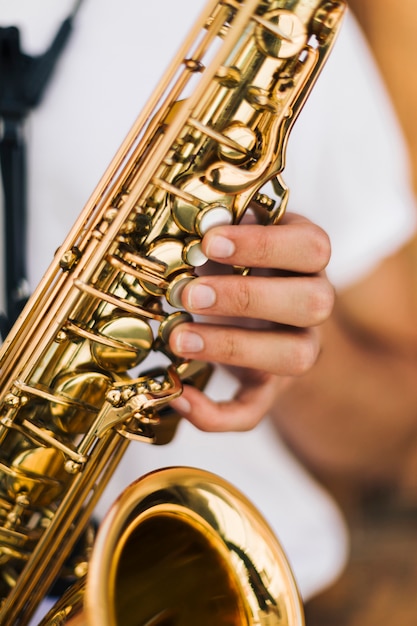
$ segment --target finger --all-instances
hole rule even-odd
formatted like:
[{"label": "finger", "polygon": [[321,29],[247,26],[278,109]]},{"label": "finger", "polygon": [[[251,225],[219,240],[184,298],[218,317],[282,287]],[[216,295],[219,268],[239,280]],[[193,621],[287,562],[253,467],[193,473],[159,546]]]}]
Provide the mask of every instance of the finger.
[{"label": "finger", "polygon": [[204,276],[191,281],[184,289],[182,296],[183,306],[191,313],[203,315],[258,319],[292,326],[305,327],[318,325],[324,322],[331,314],[334,304],[334,289],[323,275],[278,277],[228,275],[226,276]]},{"label": "finger", "polygon": [[320,344],[317,332],[313,329],[293,329],[286,328],[270,330],[252,330],[227,326],[207,325],[196,323],[186,323],[174,328],[170,337],[170,348],[176,354],[184,358],[197,359],[229,365],[258,369],[281,376],[298,376],[306,373],[314,364],[319,354]]},{"label": "finger", "polygon": [[263,226],[259,225],[237,225],[216,227],[208,231],[202,242],[203,251],[208,258],[215,261],[232,265],[249,267],[278,269],[300,273],[319,273],[328,265],[331,250],[328,236],[321,228],[304,219],[291,217],[289,222],[276,225]]},{"label": "finger", "polygon": [[235,397],[228,401],[216,402],[207,397],[204,393],[193,387],[185,386],[182,395],[176,400],[172,402],[172,407],[195,426],[201,430],[210,432],[243,431],[252,429],[268,412],[279,389],[287,386],[291,379],[271,376],[269,382],[263,385],[246,385],[239,390]]}]

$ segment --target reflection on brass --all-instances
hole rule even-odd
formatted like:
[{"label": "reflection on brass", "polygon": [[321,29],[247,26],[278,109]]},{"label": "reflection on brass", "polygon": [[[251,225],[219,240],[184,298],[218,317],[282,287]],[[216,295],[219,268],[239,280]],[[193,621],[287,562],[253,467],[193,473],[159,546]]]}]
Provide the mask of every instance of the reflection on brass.
[{"label": "reflection on brass", "polygon": [[122,344],[117,348],[104,345],[100,343],[94,343],[91,350],[94,359],[98,366],[105,371],[109,370],[115,372],[125,372],[135,367],[144,360],[151,350],[153,341],[153,334],[148,322],[144,320],[132,317],[122,316],[115,319],[112,315],[107,319],[103,319],[97,325],[97,331],[105,337],[114,338],[118,339]]},{"label": "reflection on brass", "polygon": [[201,626],[303,625],[301,602],[285,556],[266,523],[250,502],[230,484],[215,475],[198,469],[177,467],[164,469],[147,475],[128,487],[110,510],[101,527],[97,537],[83,596],[77,587],[58,603],[45,618],[41,626],[54,624],[65,608],[72,607],[66,617],[70,626],[78,624],[98,626],[130,626],[156,624],[164,625]]},{"label": "reflection on brass", "polygon": [[[64,563],[86,527],[97,501],[131,440],[162,444],[171,441],[180,417],[169,406],[187,383],[203,388],[211,370],[208,364],[184,361],[170,352],[169,340],[173,327],[193,319],[182,309],[181,292],[206,260],[201,248],[201,237],[216,225],[240,223],[249,208],[261,223],[276,223],[284,212],[289,193],[281,177],[289,132],[328,55],[345,7],[340,0],[209,0],[155,92],[137,120],[1,349],[0,359],[0,625],[25,625],[63,568]],[[179,468],[154,474],[125,492],[107,519],[93,549],[89,574],[56,608],[47,624],[130,625],[211,624],[300,626],[303,622],[297,591],[285,557],[260,515],[229,485],[203,471]],[[71,577],[84,575],[88,554],[80,555]],[[276,198],[265,194],[262,187],[271,180]],[[86,600],[87,611],[76,611]],[[250,268],[236,268],[245,276]],[[152,356],[161,360],[155,369]]]}]

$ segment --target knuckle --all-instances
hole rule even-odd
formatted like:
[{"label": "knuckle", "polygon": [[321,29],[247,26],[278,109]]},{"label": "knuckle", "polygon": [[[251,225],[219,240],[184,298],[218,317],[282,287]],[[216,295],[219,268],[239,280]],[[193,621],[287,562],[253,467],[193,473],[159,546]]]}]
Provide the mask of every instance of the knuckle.
[{"label": "knuckle", "polygon": [[236,291],[234,295],[235,299],[238,309],[237,313],[247,313],[251,308],[252,298],[250,286],[250,281],[245,278],[247,277],[242,277],[238,282]]},{"label": "knuckle", "polygon": [[331,314],[333,309],[335,298],[334,288],[328,280],[322,277],[315,277],[310,280],[310,287],[306,302],[307,320],[306,318],[307,325],[317,325],[323,323]]},{"label": "knuckle", "polygon": [[307,373],[314,365],[318,357],[319,351],[319,347],[316,335],[313,333],[306,331],[299,334],[296,340],[292,356],[291,367],[291,374],[294,376],[301,376]]},{"label": "knuckle", "polygon": [[316,267],[317,265],[316,271],[323,271],[329,262],[331,254],[331,245],[329,237],[325,231],[320,227],[314,224],[311,224],[311,239],[312,253]]},{"label": "knuckle", "polygon": [[222,358],[221,360],[227,363],[233,363],[236,359],[238,355],[238,350],[234,335],[230,332],[226,332],[220,344],[220,350],[222,354]]},{"label": "knuckle", "polygon": [[257,230],[257,235],[255,239],[251,244],[253,257],[253,265],[256,267],[268,267],[272,256],[273,247],[271,246],[270,237],[267,236],[271,234],[271,230],[264,228]]}]

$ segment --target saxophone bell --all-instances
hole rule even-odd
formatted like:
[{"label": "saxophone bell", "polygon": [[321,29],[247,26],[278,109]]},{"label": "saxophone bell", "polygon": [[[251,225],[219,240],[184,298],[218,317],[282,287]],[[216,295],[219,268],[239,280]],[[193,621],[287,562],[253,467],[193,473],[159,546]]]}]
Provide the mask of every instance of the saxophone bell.
[{"label": "saxophone bell", "polygon": [[86,580],[75,585],[46,616],[40,626],[63,624],[70,626],[196,626],[253,626],[257,625],[280,626],[302,626],[304,622],[301,602],[293,576],[284,553],[271,530],[257,510],[240,492],[218,476],[202,470],[185,467],[174,467],[153,472],[132,483],[114,503],[101,525],[95,543]]}]

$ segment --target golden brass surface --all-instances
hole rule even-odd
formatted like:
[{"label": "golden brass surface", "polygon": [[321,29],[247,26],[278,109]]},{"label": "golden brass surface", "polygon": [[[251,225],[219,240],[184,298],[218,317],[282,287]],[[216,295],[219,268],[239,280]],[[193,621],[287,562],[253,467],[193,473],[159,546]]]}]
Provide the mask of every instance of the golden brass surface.
[{"label": "golden brass surface", "polygon": [[111,508],[101,527],[97,537],[86,586],[85,599],[79,588],[75,589],[45,617],[42,626],[59,623],[58,616],[65,610],[65,623],[98,626],[176,625],[181,626],[225,626],[303,624],[302,608],[292,574],[284,555],[272,532],[253,505],[233,486],[211,473],[187,467],[174,467],[151,473],[129,486]]},{"label": "golden brass surface", "polygon": [[[171,354],[168,341],[173,326],[190,317],[180,309],[183,286],[194,278],[196,267],[205,262],[198,244],[205,232],[216,224],[239,223],[251,204],[262,223],[276,223],[285,211],[288,191],[281,177],[289,132],[319,73],[334,41],[346,5],[339,0],[209,0],[155,91],[119,149],[0,351],[0,625],[27,624],[87,525],[96,503],[131,439],[163,444],[173,437],[179,417],[169,410],[169,402],[180,395],[185,381],[201,385],[207,378],[209,367],[185,362]],[[135,506],[120,517],[115,528],[99,534],[88,577],[89,624],[107,625],[106,616],[91,616],[103,603],[93,596],[99,590],[94,571],[103,568],[100,574],[114,585],[103,592],[124,625],[132,605],[141,605],[156,568],[155,584],[165,586],[159,603],[133,624],[303,624],[297,592],[281,550],[248,503],[218,479],[195,470],[174,470],[145,479],[119,501],[134,500]],[[191,561],[197,564],[182,577],[184,616],[171,592],[177,580],[176,570]],[[68,605],[60,608],[50,624],[64,624],[73,611]],[[150,512],[139,512],[137,504],[150,483],[153,489],[145,497],[153,503]],[[139,570],[137,582],[126,582],[117,565],[122,570]],[[150,365],[150,354],[161,355],[164,365],[155,370]],[[96,566],[97,551],[110,554],[108,564]],[[277,197],[272,199],[261,190],[271,180]],[[177,560],[175,545],[182,546],[184,557]],[[259,582],[262,592],[254,600],[253,591]],[[82,559],[75,572],[84,572],[85,563]],[[138,566],[129,561],[137,551]],[[204,588],[200,595],[194,594],[195,586]],[[82,583],[76,594],[85,597]],[[99,541],[112,546],[107,552]],[[243,537],[234,539],[236,529]]]}]

